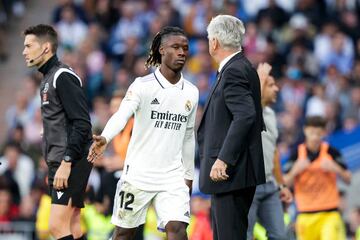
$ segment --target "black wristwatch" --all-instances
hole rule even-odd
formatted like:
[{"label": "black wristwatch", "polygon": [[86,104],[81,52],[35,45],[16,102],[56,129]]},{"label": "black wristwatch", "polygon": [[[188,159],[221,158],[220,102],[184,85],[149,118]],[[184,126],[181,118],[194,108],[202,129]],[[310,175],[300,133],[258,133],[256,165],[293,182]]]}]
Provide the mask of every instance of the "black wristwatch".
[{"label": "black wristwatch", "polygon": [[67,156],[64,156],[63,160],[67,163],[71,163],[72,162],[72,158],[70,156],[66,155]]}]

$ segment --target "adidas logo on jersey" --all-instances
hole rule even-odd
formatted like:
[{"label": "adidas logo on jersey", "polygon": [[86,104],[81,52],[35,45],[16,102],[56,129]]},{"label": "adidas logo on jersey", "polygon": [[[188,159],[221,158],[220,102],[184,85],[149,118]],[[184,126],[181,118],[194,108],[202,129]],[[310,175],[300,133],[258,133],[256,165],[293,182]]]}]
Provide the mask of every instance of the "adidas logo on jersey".
[{"label": "adidas logo on jersey", "polygon": [[185,216],[190,218],[190,214],[188,210],[184,215]]},{"label": "adidas logo on jersey", "polygon": [[160,104],[158,100],[156,99],[158,98],[154,98],[151,103],[152,104]]}]

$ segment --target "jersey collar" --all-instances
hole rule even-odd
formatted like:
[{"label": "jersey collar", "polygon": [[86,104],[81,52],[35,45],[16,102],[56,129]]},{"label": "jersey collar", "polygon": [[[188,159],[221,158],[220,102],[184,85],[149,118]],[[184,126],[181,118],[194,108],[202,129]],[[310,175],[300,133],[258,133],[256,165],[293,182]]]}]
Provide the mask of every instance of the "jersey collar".
[{"label": "jersey collar", "polygon": [[46,74],[50,71],[50,70],[58,61],[58,59],[56,55],[53,55],[47,62],[38,69],[39,71],[40,72],[45,75]]},{"label": "jersey collar", "polygon": [[171,84],[161,73],[159,68],[158,67],[154,73],[156,80],[158,81],[162,88],[169,88],[176,87],[182,90],[184,87],[184,79],[182,73],[180,80],[175,84]]}]

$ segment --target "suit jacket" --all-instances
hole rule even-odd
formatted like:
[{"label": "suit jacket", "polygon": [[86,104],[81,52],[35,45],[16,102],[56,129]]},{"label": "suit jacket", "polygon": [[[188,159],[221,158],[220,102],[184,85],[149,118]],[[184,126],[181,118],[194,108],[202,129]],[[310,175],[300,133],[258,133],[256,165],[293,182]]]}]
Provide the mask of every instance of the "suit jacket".
[{"label": "suit jacket", "polygon": [[[198,130],[198,137],[200,160],[200,191],[210,194],[228,192],[265,183],[265,175],[261,137],[261,131],[265,128],[262,116],[260,85],[260,81],[256,71],[251,65],[241,51],[230,59],[224,66],[219,74],[208,98]],[[217,182],[212,181],[209,175],[213,164],[217,158],[221,159],[228,165],[227,172],[230,178],[225,181]]]}]

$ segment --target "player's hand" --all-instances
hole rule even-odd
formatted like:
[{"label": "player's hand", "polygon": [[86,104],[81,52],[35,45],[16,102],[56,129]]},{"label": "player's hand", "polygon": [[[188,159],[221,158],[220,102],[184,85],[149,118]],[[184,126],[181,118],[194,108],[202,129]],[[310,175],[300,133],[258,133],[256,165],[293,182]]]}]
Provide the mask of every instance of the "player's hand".
[{"label": "player's hand", "polygon": [[227,165],[225,162],[219,159],[217,159],[213,165],[210,174],[210,178],[214,181],[224,181],[228,179],[229,177],[226,173]]},{"label": "player's hand", "polygon": [[306,159],[305,160],[303,159],[301,160],[299,159],[294,163],[293,170],[292,169],[294,176],[296,176],[302,172],[307,168],[310,166],[310,161]]},{"label": "player's hand", "polygon": [[329,159],[323,159],[320,164],[321,168],[326,171],[337,173],[341,170],[339,170],[339,166],[336,162]]},{"label": "player's hand", "polygon": [[92,163],[94,163],[95,160],[103,154],[107,145],[107,141],[106,141],[105,137],[101,136],[93,135],[93,142],[89,150],[88,157],[87,155],[87,160]]},{"label": "player's hand", "polygon": [[62,190],[67,188],[68,186],[68,179],[70,175],[71,169],[71,163],[69,162],[62,161],[60,165],[55,174],[53,185],[54,189],[58,190]]},{"label": "player's hand", "polygon": [[281,201],[282,201],[289,204],[290,203],[293,201],[293,196],[291,192],[288,187],[284,186],[286,187],[281,188],[280,191],[280,197]]}]

